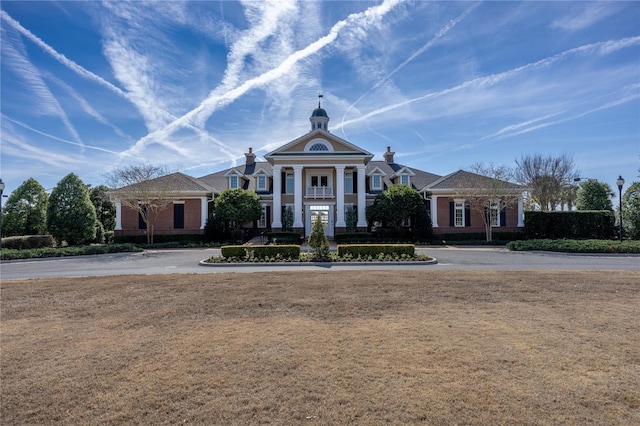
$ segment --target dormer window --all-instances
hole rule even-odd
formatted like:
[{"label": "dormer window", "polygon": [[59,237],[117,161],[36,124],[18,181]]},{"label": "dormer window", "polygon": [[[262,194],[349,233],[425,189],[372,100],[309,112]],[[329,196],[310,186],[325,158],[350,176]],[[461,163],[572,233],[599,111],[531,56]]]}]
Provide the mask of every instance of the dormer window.
[{"label": "dormer window", "polygon": [[256,186],[258,191],[263,191],[267,190],[267,177],[264,175],[258,175],[257,178],[257,184]]},{"label": "dormer window", "polygon": [[229,189],[235,189],[239,188],[238,176],[233,175],[235,176],[229,176]]},{"label": "dormer window", "polygon": [[410,186],[410,176],[407,174],[403,174],[401,175],[400,176],[400,184],[408,186]]},{"label": "dormer window", "polygon": [[372,176],[371,185],[371,189],[374,190],[381,190],[382,188],[382,176],[380,175],[374,175]]}]

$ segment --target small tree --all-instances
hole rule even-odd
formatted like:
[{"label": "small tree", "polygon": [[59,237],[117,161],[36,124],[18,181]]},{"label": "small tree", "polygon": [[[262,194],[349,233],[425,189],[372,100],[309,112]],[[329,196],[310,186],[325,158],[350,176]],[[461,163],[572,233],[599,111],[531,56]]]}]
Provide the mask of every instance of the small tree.
[{"label": "small tree", "polygon": [[100,186],[93,187],[90,192],[90,198],[96,210],[97,219],[102,225],[105,231],[109,232],[115,230],[116,218],[116,208],[114,204],[107,195],[109,188],[104,185],[98,185]]},{"label": "small tree", "polygon": [[423,202],[421,195],[418,191],[406,185],[401,185],[397,184],[391,186],[386,190],[377,196],[372,205],[367,207],[366,213],[369,222],[379,222],[386,226],[393,226],[398,236],[405,221],[415,215],[419,207]]},{"label": "small tree", "polygon": [[312,231],[309,237],[308,243],[309,247],[313,249],[314,255],[317,260],[327,260],[330,250],[328,238],[326,237],[323,224],[319,215],[318,215],[315,220],[312,227]]},{"label": "small tree", "polygon": [[357,221],[358,221],[356,209],[352,205],[346,207],[345,216],[346,232],[353,233],[357,231]]},{"label": "small tree", "polygon": [[237,230],[241,228],[245,223],[259,220],[262,215],[262,205],[259,197],[255,192],[239,188],[237,189],[230,189],[222,191],[219,196],[215,198],[215,213],[222,221],[226,221],[229,225],[231,229]]},{"label": "small tree", "polygon": [[505,166],[491,164],[476,163],[470,167],[471,171],[456,189],[456,196],[465,200],[471,210],[477,213],[483,220],[487,242],[492,241],[492,230],[494,215],[498,215],[503,210],[517,203],[518,195],[523,189],[519,186],[508,181],[512,176],[512,170]]},{"label": "small tree", "polygon": [[108,193],[112,199],[120,202],[122,206],[138,212],[146,226],[147,244],[153,244],[155,224],[160,213],[173,203],[175,196],[175,182],[172,175],[167,175],[166,167],[147,164],[136,164],[115,170],[106,176],[108,186],[112,188]]},{"label": "small tree", "polygon": [[52,236],[60,243],[65,240],[69,245],[85,244],[92,242],[96,235],[96,211],[90,199],[87,187],[75,174],[71,173],[64,177],[53,190],[49,199],[47,210],[47,227]]},{"label": "small tree", "polygon": [[291,206],[287,206],[284,211],[284,214],[282,220],[282,230],[286,232],[292,232],[293,230],[294,217],[293,210]]},{"label": "small tree", "polygon": [[633,182],[625,192],[622,197],[623,217],[623,228],[626,235],[633,239],[640,239],[640,182]]},{"label": "small tree", "polygon": [[433,238],[433,233],[432,222],[425,205],[422,201],[418,207],[416,212],[412,218],[412,231],[413,237],[416,241],[425,242],[431,241]]},{"label": "small tree", "polygon": [[609,210],[613,211],[612,200],[613,192],[611,188],[608,184],[599,182],[596,180],[587,180],[580,185],[577,194],[576,206],[577,210]]},{"label": "small tree", "polygon": [[11,194],[3,208],[2,225],[3,236],[31,235],[46,234],[46,214],[48,199],[49,197],[42,186],[33,178],[30,178],[25,181]]}]

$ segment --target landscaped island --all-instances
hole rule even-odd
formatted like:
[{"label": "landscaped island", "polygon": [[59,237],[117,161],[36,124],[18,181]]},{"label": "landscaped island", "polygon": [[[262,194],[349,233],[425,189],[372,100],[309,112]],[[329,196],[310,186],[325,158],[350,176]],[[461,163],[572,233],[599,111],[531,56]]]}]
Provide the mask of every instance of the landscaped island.
[{"label": "landscaped island", "polygon": [[411,244],[346,244],[337,246],[336,252],[314,250],[308,253],[301,251],[301,245],[234,245],[221,247],[221,256],[214,256],[207,259],[205,263],[214,263],[294,262],[402,262],[417,261],[421,262],[432,261],[431,257],[415,253],[415,246]]}]

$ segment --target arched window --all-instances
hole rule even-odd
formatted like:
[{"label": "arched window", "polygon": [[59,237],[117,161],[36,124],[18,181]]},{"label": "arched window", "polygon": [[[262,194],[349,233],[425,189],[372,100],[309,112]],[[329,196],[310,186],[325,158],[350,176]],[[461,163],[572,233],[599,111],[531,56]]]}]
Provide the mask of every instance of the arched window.
[{"label": "arched window", "polygon": [[310,147],[309,151],[327,151],[329,150],[327,146],[321,143],[316,143]]}]

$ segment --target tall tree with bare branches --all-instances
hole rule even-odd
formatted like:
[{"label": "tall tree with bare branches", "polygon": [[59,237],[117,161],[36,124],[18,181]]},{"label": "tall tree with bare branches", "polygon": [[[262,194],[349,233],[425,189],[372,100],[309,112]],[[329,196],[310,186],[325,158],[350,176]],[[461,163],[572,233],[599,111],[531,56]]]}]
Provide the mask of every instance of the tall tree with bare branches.
[{"label": "tall tree with bare branches", "polygon": [[487,242],[492,241],[492,229],[497,223],[501,211],[516,204],[524,188],[509,181],[514,177],[512,169],[503,165],[477,163],[469,167],[470,172],[462,172],[456,192],[456,196],[465,200],[471,211],[476,212],[483,220]]},{"label": "tall tree with bare branches", "polygon": [[573,183],[574,179],[578,177],[578,172],[571,156],[566,154],[555,157],[551,155],[536,154],[524,156],[516,160],[515,178],[518,183],[531,189],[530,196],[531,208],[538,208],[543,211],[552,211],[563,205],[567,198],[567,190]]},{"label": "tall tree with bare branches", "polygon": [[175,196],[175,180],[172,175],[168,174],[166,167],[140,163],[114,170],[106,176],[107,185],[112,189],[107,194],[114,200],[120,202],[122,206],[138,212],[146,225],[147,244],[153,244],[155,223],[160,213],[173,203]]}]

